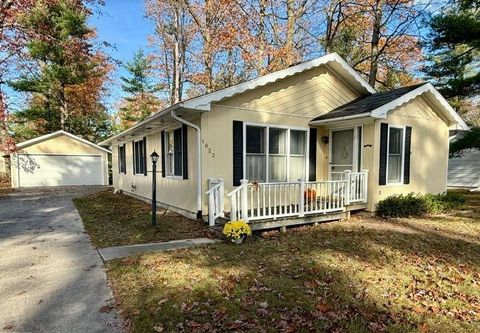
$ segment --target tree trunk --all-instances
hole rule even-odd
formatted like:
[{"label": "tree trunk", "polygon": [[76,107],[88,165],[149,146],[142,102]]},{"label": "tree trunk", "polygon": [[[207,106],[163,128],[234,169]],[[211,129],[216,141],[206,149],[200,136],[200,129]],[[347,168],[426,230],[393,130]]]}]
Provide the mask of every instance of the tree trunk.
[{"label": "tree trunk", "polygon": [[373,87],[375,87],[378,70],[378,60],[379,54],[378,54],[381,29],[382,14],[383,14],[381,6],[381,1],[377,1],[376,5],[375,12],[374,20],[372,29],[371,50],[370,61],[369,84]]},{"label": "tree trunk", "polygon": [[297,19],[295,10],[294,6],[295,4],[295,0],[287,0],[287,27],[286,36],[285,49],[287,53],[286,59],[284,59],[283,63],[285,67],[292,65],[293,59],[294,40],[295,30],[295,24]]},{"label": "tree trunk", "polygon": [[60,93],[60,129],[66,131],[66,127],[68,118],[68,106],[65,95],[65,87],[62,86]]},{"label": "tree trunk", "polygon": [[174,10],[174,20],[173,24],[175,28],[174,32],[173,61],[173,76],[172,83],[171,100],[171,104],[175,104],[180,102],[181,76],[180,72],[181,68],[180,41],[180,19],[179,10],[176,4]]}]

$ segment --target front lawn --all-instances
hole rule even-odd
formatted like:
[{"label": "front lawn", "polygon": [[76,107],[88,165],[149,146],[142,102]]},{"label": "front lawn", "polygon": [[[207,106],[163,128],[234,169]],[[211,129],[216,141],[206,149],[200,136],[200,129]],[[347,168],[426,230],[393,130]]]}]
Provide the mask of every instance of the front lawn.
[{"label": "front lawn", "polygon": [[479,194],[470,195],[465,211],[429,219],[406,219],[382,220],[371,218],[354,218],[347,222],[337,222],[293,230],[267,238],[255,238],[240,246],[226,243],[205,247],[145,255],[112,261],[107,264],[108,274],[121,309],[132,332],[190,331],[203,332],[219,331],[284,332],[476,332],[480,332],[480,247]]},{"label": "front lawn", "polygon": [[212,234],[204,223],[191,220],[174,213],[158,214],[156,227],[151,227],[151,206],[146,203],[122,194],[113,194],[112,189],[74,199],[74,202],[80,214],[87,232],[90,236],[94,245],[99,248],[114,246],[168,241],[177,239],[198,238],[203,237],[212,238]]}]

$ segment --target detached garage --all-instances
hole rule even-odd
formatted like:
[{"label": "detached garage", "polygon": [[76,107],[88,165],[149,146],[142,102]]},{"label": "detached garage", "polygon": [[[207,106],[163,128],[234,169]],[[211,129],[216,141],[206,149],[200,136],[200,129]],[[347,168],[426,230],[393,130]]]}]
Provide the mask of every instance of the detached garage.
[{"label": "detached garage", "polygon": [[449,159],[447,186],[452,187],[479,189],[480,187],[480,150],[476,149],[464,149],[457,157]]},{"label": "detached garage", "polygon": [[30,140],[26,141],[17,145],[17,152],[11,155],[11,175],[12,187],[60,186],[69,185],[108,185],[108,155],[110,151],[65,131],[58,131]]}]

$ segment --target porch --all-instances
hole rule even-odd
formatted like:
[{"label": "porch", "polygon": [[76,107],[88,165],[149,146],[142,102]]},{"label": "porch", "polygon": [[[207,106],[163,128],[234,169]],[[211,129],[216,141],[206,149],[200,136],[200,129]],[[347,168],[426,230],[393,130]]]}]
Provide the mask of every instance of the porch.
[{"label": "porch", "polygon": [[[243,220],[250,224],[253,230],[257,230],[336,220],[348,217],[350,210],[358,210],[366,208],[368,188],[368,169],[360,172],[353,172],[347,170],[338,174],[336,180],[314,181],[305,181],[301,179],[294,182],[267,182],[261,183],[253,182],[243,179],[240,185],[225,195],[224,190],[224,182],[220,179],[210,179],[210,188],[206,193],[208,197],[208,218],[210,226],[215,226],[218,219]],[[224,205],[227,200],[228,206]]]}]

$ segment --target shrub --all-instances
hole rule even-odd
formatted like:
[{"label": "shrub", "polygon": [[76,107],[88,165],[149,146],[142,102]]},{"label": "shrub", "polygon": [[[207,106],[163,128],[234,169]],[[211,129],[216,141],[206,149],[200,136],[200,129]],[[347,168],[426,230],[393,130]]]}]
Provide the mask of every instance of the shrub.
[{"label": "shrub", "polygon": [[432,194],[421,195],[421,194],[410,193],[406,195],[400,194],[390,196],[378,203],[377,210],[378,215],[384,218],[409,217],[416,217],[423,216],[427,214],[444,213],[460,207],[465,203],[465,198],[461,193],[450,192],[449,193],[436,195]]}]

